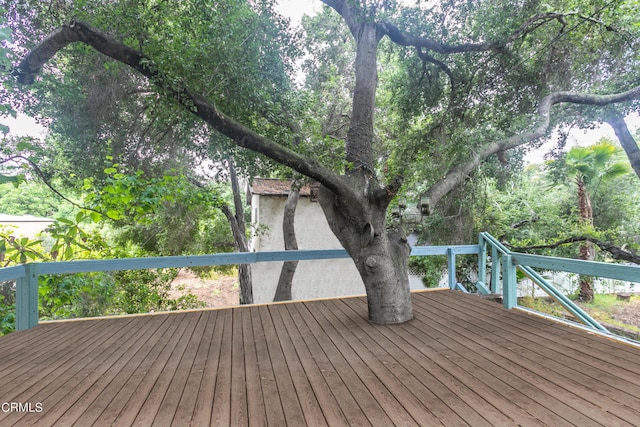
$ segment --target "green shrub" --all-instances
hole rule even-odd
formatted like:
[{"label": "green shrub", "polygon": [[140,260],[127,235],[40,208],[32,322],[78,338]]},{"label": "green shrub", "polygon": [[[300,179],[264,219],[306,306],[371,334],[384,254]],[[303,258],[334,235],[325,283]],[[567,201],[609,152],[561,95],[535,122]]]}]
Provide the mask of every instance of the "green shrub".
[{"label": "green shrub", "polygon": [[177,299],[170,298],[171,283],[177,275],[178,269],[159,269],[155,270],[133,270],[114,272],[118,291],[116,305],[120,311],[130,314],[196,308],[204,307],[205,303],[200,302],[195,295],[182,296]]},{"label": "green shrub", "polygon": [[15,330],[15,303],[9,304],[5,303],[5,299],[3,295],[0,295],[0,336],[5,335]]},{"label": "green shrub", "polygon": [[115,282],[110,275],[103,273],[83,273],[83,274],[49,275],[40,277],[39,286],[39,308],[40,318],[44,320],[99,316],[113,314],[113,306],[115,302]]}]

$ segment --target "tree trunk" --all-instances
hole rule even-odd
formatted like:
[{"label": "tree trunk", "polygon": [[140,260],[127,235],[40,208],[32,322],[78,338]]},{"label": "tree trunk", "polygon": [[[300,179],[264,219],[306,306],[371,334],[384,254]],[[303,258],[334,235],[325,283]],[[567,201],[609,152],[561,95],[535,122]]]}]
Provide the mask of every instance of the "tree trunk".
[{"label": "tree trunk", "polygon": [[[224,203],[221,207],[221,209],[229,221],[237,252],[249,252],[244,217],[244,211],[235,166],[232,159],[228,163],[234,201],[234,209],[235,213],[231,211],[230,207]],[[239,304],[253,304],[251,264],[240,264],[238,270],[238,277],[240,288]]]},{"label": "tree trunk", "polygon": [[[298,248],[294,225],[295,213],[300,192],[298,188],[292,188],[285,203],[283,221],[283,233],[285,250],[297,250]],[[299,261],[288,261],[283,264],[276,291],[273,301],[290,301],[292,298],[292,282]]]},{"label": "tree trunk", "polygon": [[[369,320],[374,323],[385,324],[402,323],[412,319],[413,315],[408,277],[408,260],[410,249],[405,238],[398,232],[387,230],[385,219],[389,197],[380,197],[381,193],[386,193],[385,188],[372,192],[366,190],[374,185],[363,172],[351,177],[354,181],[354,187],[363,190],[359,197],[345,197],[337,195],[321,186],[320,202],[331,229],[352,258],[365,285],[368,303]],[[355,183],[358,178],[366,182]]]},{"label": "tree trunk", "polygon": [[374,167],[375,159],[373,147],[373,126],[377,80],[377,46],[382,36],[376,23],[361,17],[358,22],[348,19],[349,25],[357,43],[356,62],[356,77],[350,126],[345,146],[347,159],[350,163],[345,176],[349,190],[338,193],[333,192],[325,186],[321,187],[319,200],[331,229],[353,260],[365,285],[368,303],[369,321],[381,324],[393,324],[406,322],[413,317],[410,289],[408,278],[408,258],[410,250],[405,238],[398,232],[387,232],[386,211],[389,203],[395,195],[402,182],[400,177],[383,189],[375,177]]},{"label": "tree trunk", "polygon": [[354,169],[363,168],[371,172],[374,166],[373,137],[373,132],[375,105],[375,98],[377,83],[377,46],[381,36],[378,32],[376,23],[363,23],[356,37],[357,47],[355,65],[355,72],[356,76],[350,125],[345,146],[347,161],[352,163]]},{"label": "tree trunk", "polygon": [[[253,304],[251,265],[249,264],[240,264],[238,268],[238,278],[240,287],[239,304]],[[237,252],[249,252],[247,240],[243,229],[239,225],[234,214],[232,212],[228,205],[224,204],[220,207],[222,211],[228,219],[232,232]]]},{"label": "tree trunk", "polygon": [[[593,213],[592,206],[588,192],[583,178],[580,175],[576,176],[576,181],[578,188],[578,193],[579,215],[584,224],[591,226],[593,225]],[[593,278],[590,276],[579,275],[579,281],[580,289],[578,297],[579,301],[589,302],[594,300]],[[588,261],[592,261],[595,260],[595,250],[592,242],[586,241],[580,245],[580,259]]]}]

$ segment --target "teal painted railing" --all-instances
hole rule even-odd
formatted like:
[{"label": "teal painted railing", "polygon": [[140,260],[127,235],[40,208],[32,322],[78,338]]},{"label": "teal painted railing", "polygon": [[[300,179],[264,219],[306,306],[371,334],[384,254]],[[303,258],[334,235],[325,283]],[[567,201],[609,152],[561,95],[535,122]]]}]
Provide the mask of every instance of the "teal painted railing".
[{"label": "teal painted railing", "polygon": [[640,267],[634,266],[577,260],[545,256],[525,254],[511,251],[487,233],[480,233],[479,280],[485,280],[487,276],[487,252],[491,251],[491,269],[490,288],[482,281],[477,282],[477,289],[483,293],[500,293],[501,287],[504,307],[510,309],[518,306],[517,299],[517,292],[516,269],[520,270],[538,286],[583,324],[587,327],[608,333],[606,329],[542,277],[532,268],[537,268],[547,271],[560,271],[578,273],[584,275],[634,282],[640,282]]},{"label": "teal painted railing", "polygon": [[[38,324],[38,279],[39,275],[81,273],[160,268],[175,268],[218,265],[248,264],[260,262],[283,261],[297,261],[348,258],[349,256],[343,248],[333,250],[310,250],[234,253],[228,253],[208,255],[156,257],[98,260],[83,260],[63,262],[51,262],[31,263],[0,269],[0,282],[16,280],[16,330],[30,329]],[[457,246],[421,246],[412,248],[411,256],[424,256],[443,255],[448,257],[449,273],[449,288],[454,289],[464,289],[455,279],[456,254],[479,254],[479,245],[459,245]]]},{"label": "teal painted railing", "polygon": [[[564,271],[633,282],[640,282],[640,267],[575,260],[517,253],[511,251],[487,233],[481,233],[478,245],[426,246],[412,247],[411,256],[448,256],[448,284],[450,289],[467,291],[455,278],[456,255],[476,254],[478,258],[478,281],[476,285],[478,292],[486,294],[502,294],[503,304],[506,309],[518,308],[516,269],[520,270],[585,325],[596,330],[607,330],[535,272],[533,268]],[[161,257],[31,263],[0,269],[0,282],[16,280],[16,329],[22,330],[31,328],[38,324],[38,276],[49,274],[63,274],[158,268],[176,268],[202,266],[244,264],[277,261],[295,261],[348,258],[345,249],[329,250],[309,250],[214,254],[210,255]],[[489,255],[491,263],[490,284],[486,284]]]}]

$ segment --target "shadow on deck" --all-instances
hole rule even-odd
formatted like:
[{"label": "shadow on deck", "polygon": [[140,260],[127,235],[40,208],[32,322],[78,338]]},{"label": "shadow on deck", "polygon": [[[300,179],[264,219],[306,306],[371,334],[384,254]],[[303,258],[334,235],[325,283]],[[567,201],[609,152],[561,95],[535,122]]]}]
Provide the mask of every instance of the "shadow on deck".
[{"label": "shadow on deck", "polygon": [[640,348],[517,310],[506,310],[499,305],[468,294],[444,290],[413,293],[415,318],[406,324],[390,326],[371,325],[366,319],[366,300],[360,297],[103,319],[47,323],[0,338],[0,425],[156,425],[364,425],[458,425],[485,426],[511,425],[590,426],[637,425],[640,419]]}]

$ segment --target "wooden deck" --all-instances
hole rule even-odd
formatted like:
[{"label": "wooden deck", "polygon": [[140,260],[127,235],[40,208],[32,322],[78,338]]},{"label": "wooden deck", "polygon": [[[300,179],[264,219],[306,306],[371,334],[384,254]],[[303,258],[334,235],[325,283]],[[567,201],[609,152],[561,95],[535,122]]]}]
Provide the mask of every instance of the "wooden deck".
[{"label": "wooden deck", "polygon": [[[499,426],[522,425],[628,426],[640,424],[640,349],[517,310],[508,311],[495,303],[457,291],[414,292],[415,319],[403,325],[383,326],[369,324],[366,319],[366,301],[362,298],[337,299],[166,314],[42,324],[33,329],[0,337],[0,425],[59,425],[175,425],[180,426],[301,425],[442,425]],[[22,412],[11,412],[11,402],[21,405]]]}]

